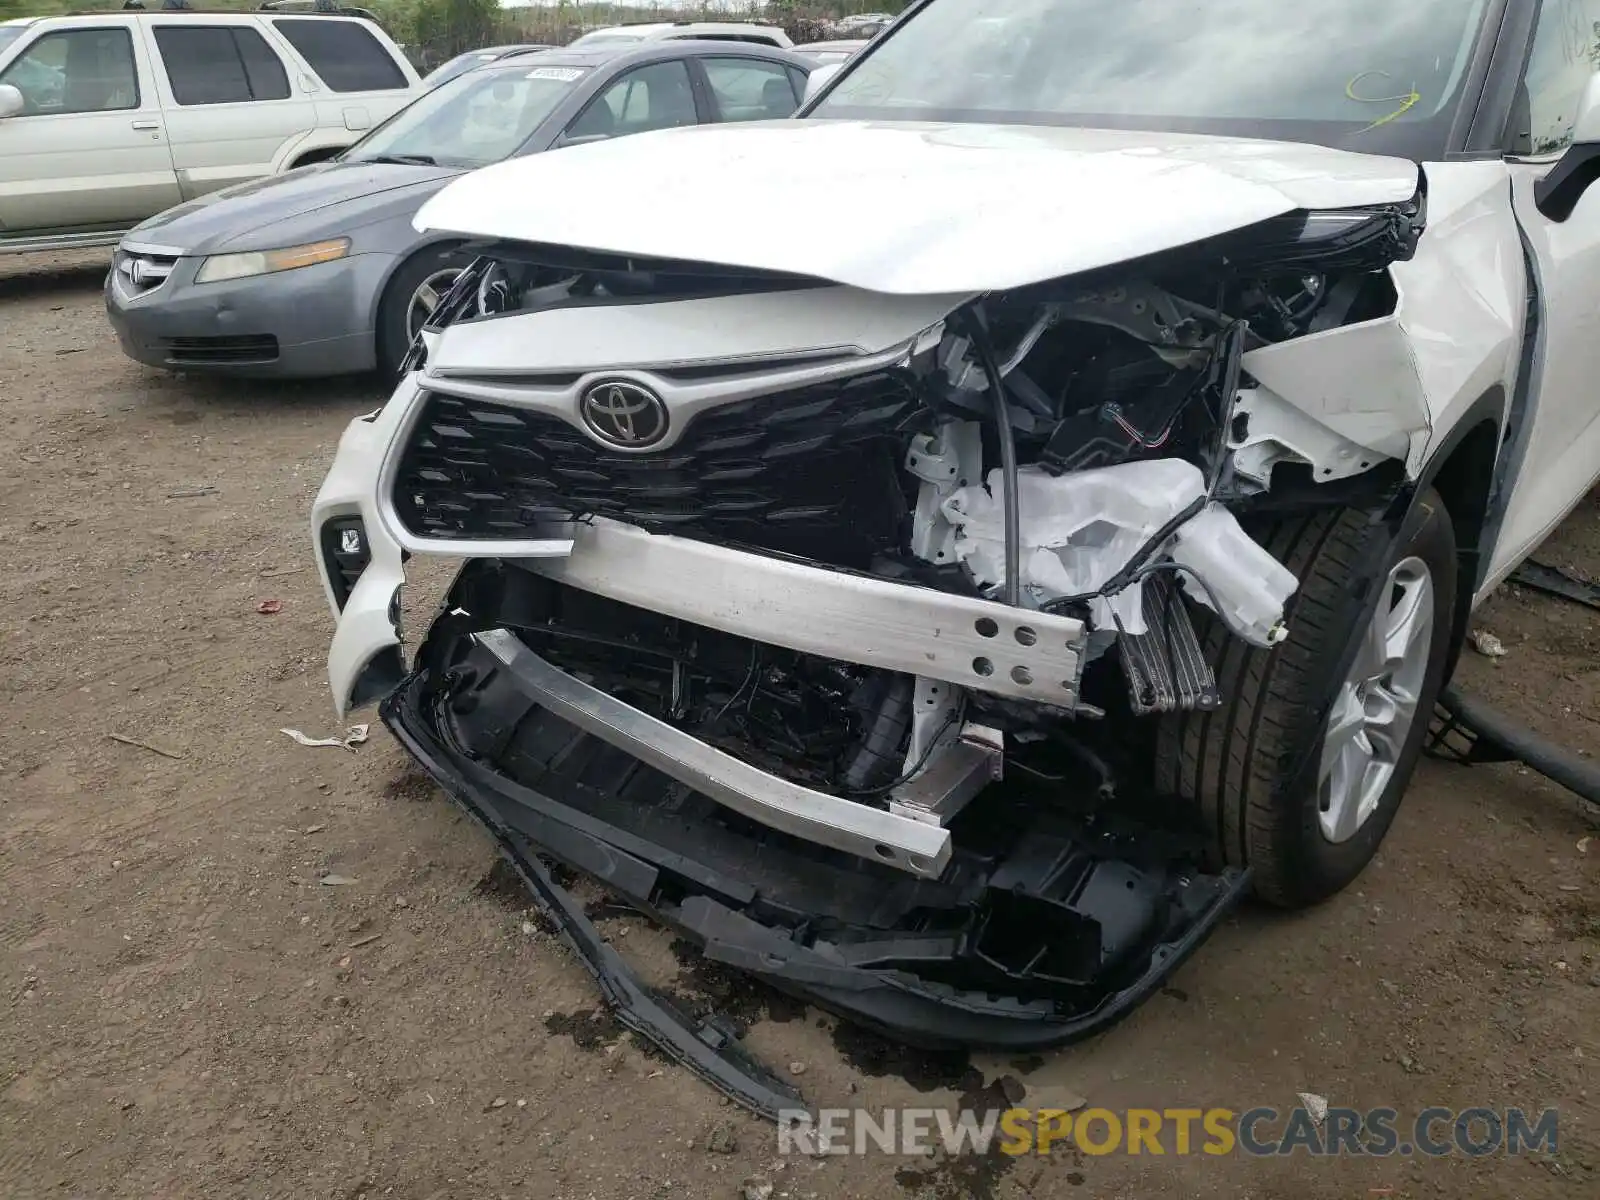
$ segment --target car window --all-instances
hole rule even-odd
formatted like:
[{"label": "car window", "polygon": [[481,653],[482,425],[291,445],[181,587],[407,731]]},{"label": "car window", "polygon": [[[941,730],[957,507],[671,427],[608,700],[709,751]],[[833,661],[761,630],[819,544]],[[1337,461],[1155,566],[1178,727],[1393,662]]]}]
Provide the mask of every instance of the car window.
[{"label": "car window", "polygon": [[637,68],[618,78],[574,120],[565,133],[570,138],[609,137],[698,123],[687,66],[680,59]]},{"label": "car window", "polygon": [[715,57],[702,59],[702,64],[712,91],[720,121],[735,121],[777,119],[790,116],[798,105],[798,97],[785,65],[751,59]]},{"label": "car window", "polygon": [[24,115],[42,115],[84,113],[138,109],[141,100],[131,38],[125,29],[76,29],[46,33],[0,74],[0,82],[17,87],[25,99]]},{"label": "car window", "polygon": [[255,29],[245,26],[157,26],[153,31],[174,99],[181,106],[287,99],[291,95],[287,74],[277,55]]},{"label": "car window", "polygon": [[474,168],[497,162],[516,152],[590,71],[585,67],[537,67],[525,64],[515,69],[492,65],[462,75],[428,92],[365,137],[345,154],[346,161],[396,160]]},{"label": "car window", "polygon": [[1600,0],[1547,0],[1542,4],[1525,77],[1530,139],[1516,149],[1538,155],[1558,153],[1571,144],[1578,107],[1588,82],[1600,64]]},{"label": "car window", "polygon": [[409,86],[406,77],[387,50],[361,22],[317,18],[274,19],[273,25],[306,60],[315,72],[330,89],[339,93],[404,89]]}]

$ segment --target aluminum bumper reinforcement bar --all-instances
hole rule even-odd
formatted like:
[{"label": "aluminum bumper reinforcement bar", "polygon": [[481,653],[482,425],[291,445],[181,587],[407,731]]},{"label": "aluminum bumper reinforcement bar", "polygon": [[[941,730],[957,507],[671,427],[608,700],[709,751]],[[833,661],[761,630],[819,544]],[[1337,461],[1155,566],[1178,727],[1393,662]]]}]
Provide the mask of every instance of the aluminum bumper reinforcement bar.
[{"label": "aluminum bumper reinforcement bar", "polygon": [[728,808],[776,830],[868,860],[896,867],[919,877],[938,878],[953,852],[950,833],[941,827],[802,786],[765,772],[629,705],[552,665],[503,628],[476,634],[477,641],[501,663],[527,695],[549,711]]}]

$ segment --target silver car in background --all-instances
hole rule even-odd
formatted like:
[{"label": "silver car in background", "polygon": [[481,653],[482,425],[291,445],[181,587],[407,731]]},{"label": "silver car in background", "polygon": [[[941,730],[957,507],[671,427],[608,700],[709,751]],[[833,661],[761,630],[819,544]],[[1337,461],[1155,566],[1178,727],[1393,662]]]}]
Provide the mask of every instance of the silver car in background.
[{"label": "silver car in background", "polygon": [[[813,61],[772,47],[720,42],[669,41],[560,51],[490,63],[425,94],[338,159],[185,203],[137,226],[120,243],[104,290],[108,316],[127,355],[157,367],[258,376],[311,377],[378,370],[394,374],[418,330],[471,257],[457,236],[418,233],[412,220],[423,203],[456,177],[504,159],[656,129],[698,124],[788,117],[802,98]],[[526,196],[529,205],[585,203],[581,195]]]}]

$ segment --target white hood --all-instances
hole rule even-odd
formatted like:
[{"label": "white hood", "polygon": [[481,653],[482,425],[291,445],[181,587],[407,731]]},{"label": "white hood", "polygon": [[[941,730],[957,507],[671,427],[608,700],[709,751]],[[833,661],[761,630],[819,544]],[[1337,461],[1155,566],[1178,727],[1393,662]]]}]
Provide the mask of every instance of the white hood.
[{"label": "white hood", "polygon": [[1417,192],[1419,173],[1414,163],[1305,145],[1191,135],[1061,128],[789,120],[661,131],[516,159],[475,172],[450,184],[420,209],[416,228],[799,274],[884,293],[923,294],[1003,290],[1106,266],[1214,236],[1298,209],[1325,209],[1405,202]]}]

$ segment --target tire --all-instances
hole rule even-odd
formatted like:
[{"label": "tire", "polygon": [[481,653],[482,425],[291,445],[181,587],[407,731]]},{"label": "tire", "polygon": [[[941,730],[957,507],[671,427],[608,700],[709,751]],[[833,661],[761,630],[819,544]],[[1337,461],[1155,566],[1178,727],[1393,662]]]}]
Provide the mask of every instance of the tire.
[{"label": "tire", "polygon": [[385,379],[396,379],[412,341],[412,305],[423,285],[432,282],[439,295],[440,281],[458,273],[471,263],[471,258],[454,247],[435,247],[418,252],[399,267],[390,278],[379,305],[376,336],[376,356],[378,369]]},{"label": "tire", "polygon": [[[1258,525],[1249,532],[1301,580],[1287,611],[1289,638],[1271,652],[1250,647],[1212,619],[1202,634],[1206,655],[1216,671],[1222,705],[1212,712],[1179,714],[1163,720],[1157,734],[1155,785],[1191,810],[1208,844],[1211,867],[1250,867],[1257,897],[1280,907],[1310,906],[1340,891],[1367,866],[1392,822],[1418,759],[1446,667],[1457,587],[1458,561],[1452,524],[1440,498],[1431,489],[1418,497],[1397,536],[1364,514],[1343,507]],[[1390,622],[1431,613],[1431,626],[1405,625],[1416,648],[1384,682],[1370,679],[1367,667],[1379,657],[1366,604],[1375,570],[1395,580],[1378,601]],[[1374,746],[1388,773],[1327,770],[1323,754],[1341,746],[1358,757]],[[1401,712],[1406,695],[1416,700],[1409,726],[1367,727],[1365,713]],[[1360,686],[1342,665],[1345,650],[1359,637]],[[1360,725],[1358,737],[1328,739],[1337,716],[1343,728]],[[1342,777],[1371,779],[1365,790],[1333,787]],[[1334,795],[1361,796],[1365,802],[1335,806]]]}]

